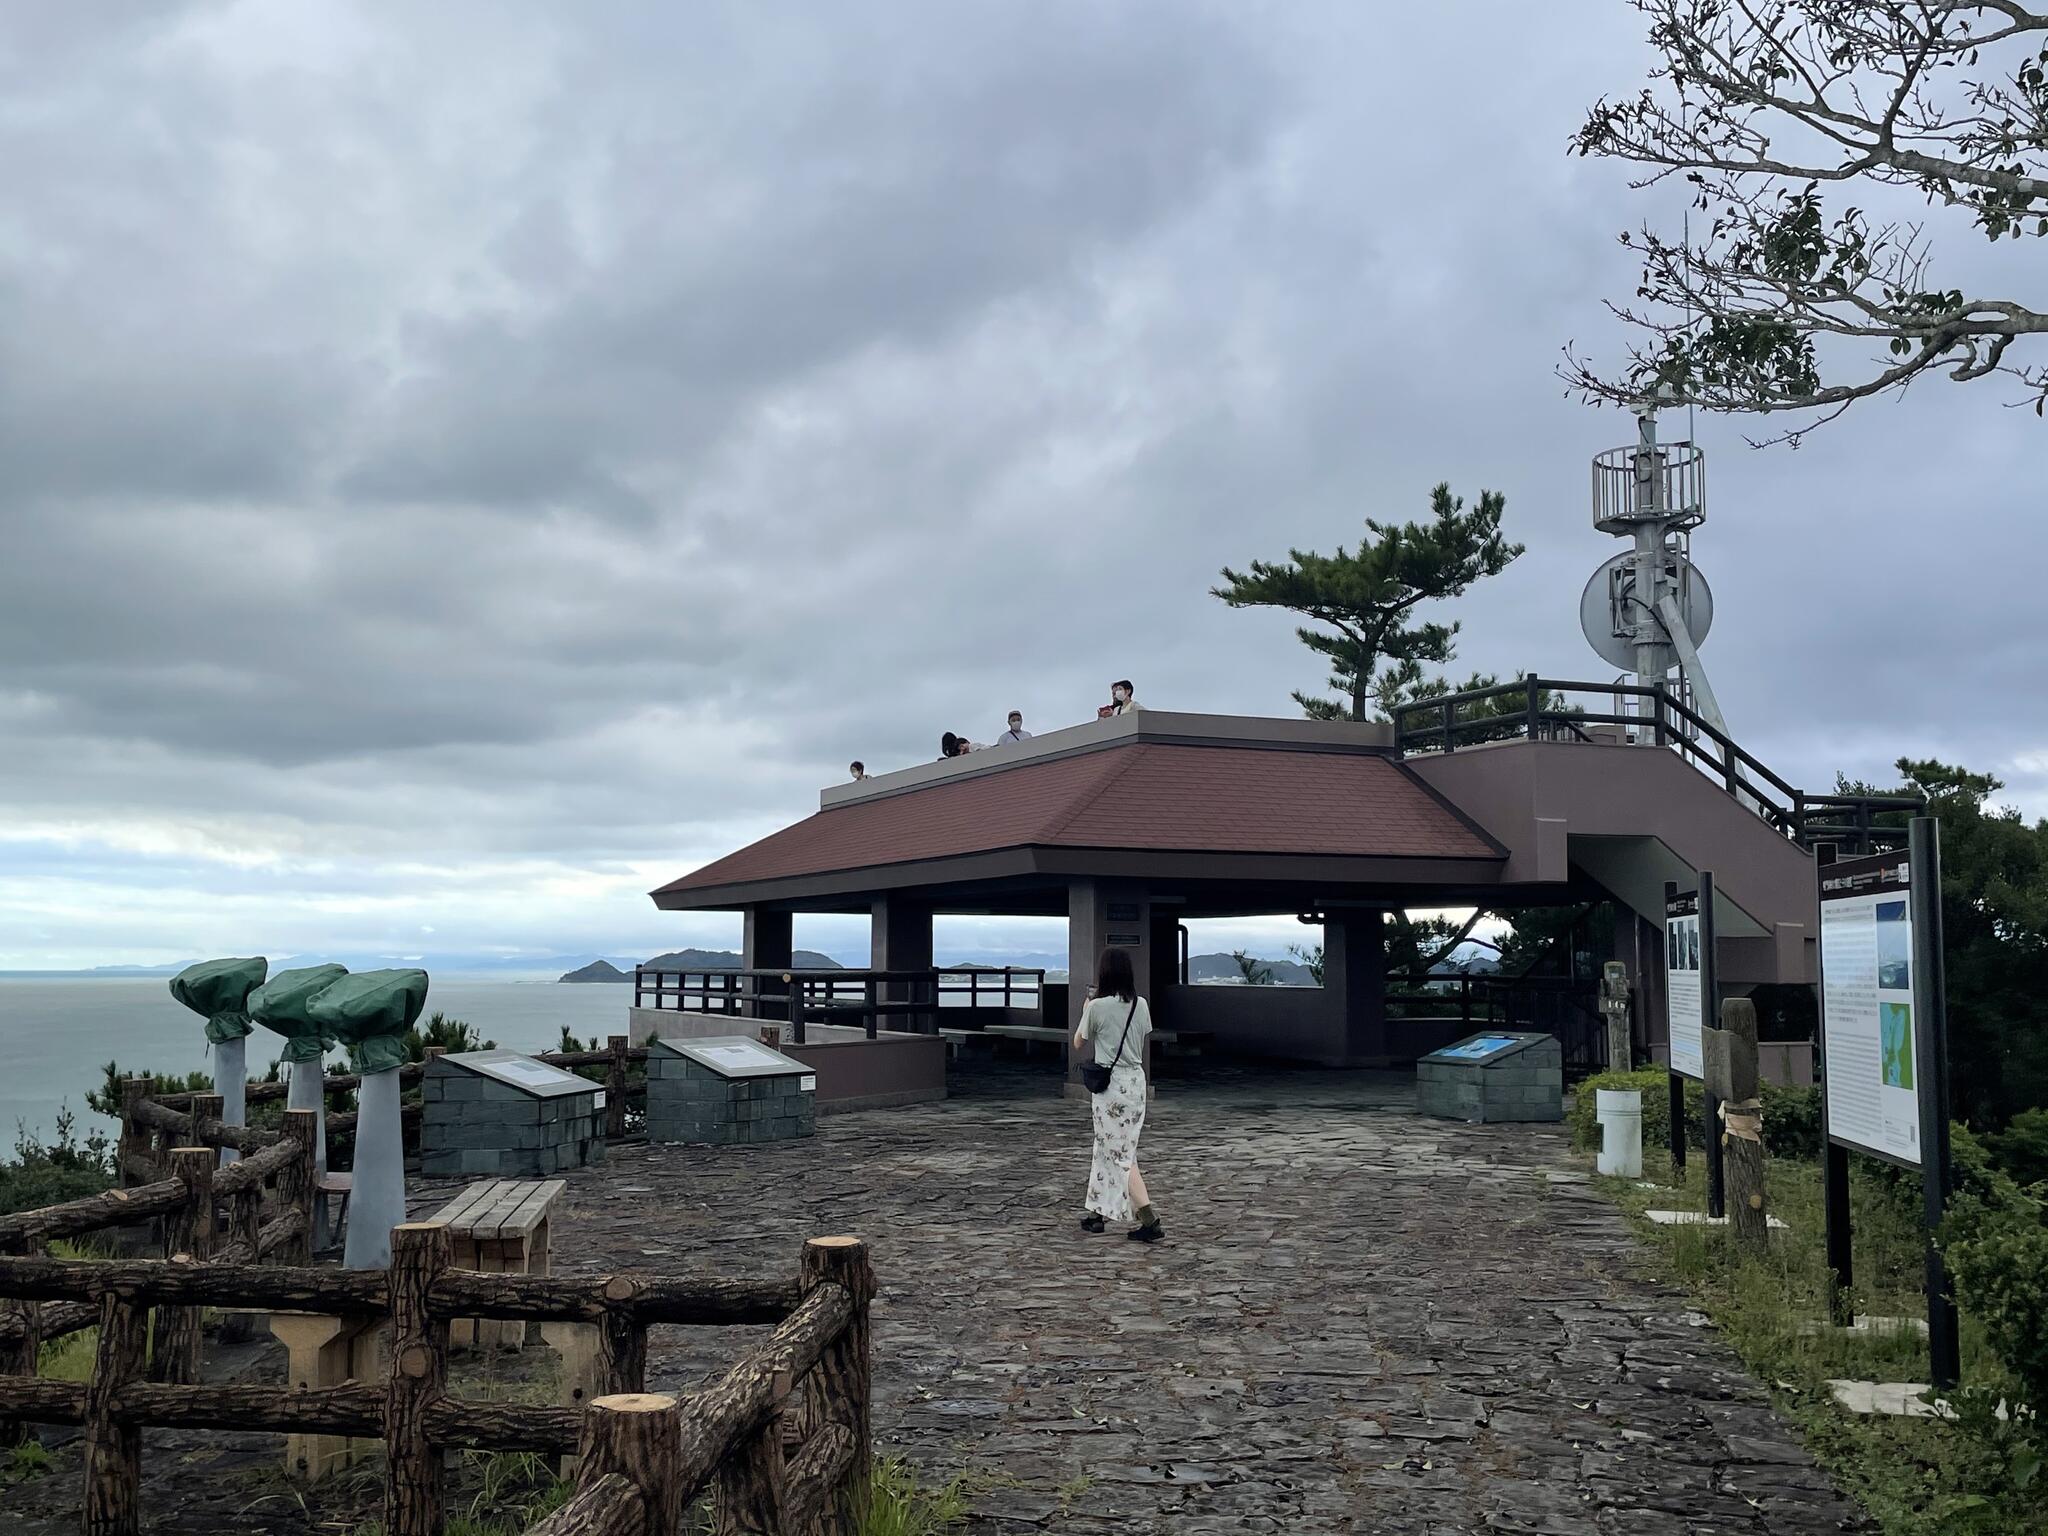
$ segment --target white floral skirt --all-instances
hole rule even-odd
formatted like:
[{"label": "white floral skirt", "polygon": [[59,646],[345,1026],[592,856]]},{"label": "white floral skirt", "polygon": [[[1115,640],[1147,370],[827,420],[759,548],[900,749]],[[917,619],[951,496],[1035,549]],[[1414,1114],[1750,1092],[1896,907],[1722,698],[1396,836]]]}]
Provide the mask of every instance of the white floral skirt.
[{"label": "white floral skirt", "polygon": [[1128,1188],[1146,1112],[1146,1085],[1143,1069],[1133,1063],[1113,1068],[1110,1085],[1103,1093],[1091,1095],[1094,1132],[1093,1157],[1085,1209],[1110,1221],[1124,1221],[1135,1217]]}]

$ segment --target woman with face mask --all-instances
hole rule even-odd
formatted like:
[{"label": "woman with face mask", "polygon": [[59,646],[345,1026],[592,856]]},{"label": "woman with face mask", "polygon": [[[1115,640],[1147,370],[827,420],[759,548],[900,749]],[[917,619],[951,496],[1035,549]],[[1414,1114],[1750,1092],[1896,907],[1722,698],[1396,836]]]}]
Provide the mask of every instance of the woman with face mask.
[{"label": "woman with face mask", "polygon": [[1140,711],[1143,707],[1135,700],[1133,684],[1128,680],[1120,680],[1111,685],[1111,703],[1098,709],[1098,720]]}]

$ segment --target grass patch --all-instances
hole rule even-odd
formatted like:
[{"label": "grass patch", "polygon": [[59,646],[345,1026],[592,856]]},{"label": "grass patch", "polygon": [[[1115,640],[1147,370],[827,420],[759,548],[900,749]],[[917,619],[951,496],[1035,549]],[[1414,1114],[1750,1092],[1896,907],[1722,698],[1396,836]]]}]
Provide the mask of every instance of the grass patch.
[{"label": "grass patch", "polygon": [[868,1508],[860,1526],[860,1536],[940,1536],[964,1523],[976,1486],[967,1478],[957,1477],[938,1489],[928,1489],[919,1484],[913,1467],[898,1457],[877,1457],[873,1464]]},{"label": "grass patch", "polygon": [[[1659,1226],[1643,1218],[1647,1209],[1705,1210],[1703,1158],[1694,1156],[1684,1177],[1647,1190],[1628,1180],[1596,1178],[1595,1184],[1629,1214],[1657,1275],[1687,1288],[1800,1433],[1816,1458],[1891,1536],[2011,1536],[2048,1531],[2039,1488],[2022,1487],[2010,1448],[1981,1416],[1967,1415],[1962,1423],[1849,1415],[1833,1402],[1829,1378],[1925,1382],[1930,1374],[1926,1342],[1915,1328],[1881,1336],[1808,1329],[1828,1316],[1821,1169],[1807,1160],[1772,1161],[1766,1176],[1772,1211],[1790,1230],[1772,1232],[1767,1256],[1740,1258],[1728,1230],[1701,1226]],[[1856,1315],[1924,1319],[1924,1241],[1915,1192],[1900,1183],[1851,1174]],[[1997,1395],[2011,1385],[1979,1326],[1965,1313],[1961,1330],[1964,1387]],[[1659,1150],[1647,1150],[1646,1162],[1663,1164]]]}]

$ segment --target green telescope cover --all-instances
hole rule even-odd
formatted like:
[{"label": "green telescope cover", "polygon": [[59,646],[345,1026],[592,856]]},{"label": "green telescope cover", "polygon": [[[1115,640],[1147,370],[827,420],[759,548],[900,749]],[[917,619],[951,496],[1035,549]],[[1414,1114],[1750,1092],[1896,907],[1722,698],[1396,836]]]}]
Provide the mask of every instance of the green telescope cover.
[{"label": "green telescope cover", "polygon": [[349,1047],[358,1069],[367,1074],[400,1067],[406,1061],[405,1035],[423,1010],[429,984],[428,973],[417,969],[390,969],[349,974],[318,994],[309,1005],[309,1016],[323,1029]]},{"label": "green telescope cover", "polygon": [[249,994],[264,983],[268,960],[263,957],[217,959],[192,965],[172,979],[168,985],[174,998],[188,1008],[207,1017],[205,1032],[208,1042],[218,1044],[248,1035],[252,1028],[246,1011]]},{"label": "green telescope cover", "polygon": [[248,1013],[253,1020],[286,1037],[283,1058],[288,1063],[312,1062],[321,1059],[333,1038],[307,1011],[313,998],[349,973],[338,963],[280,971],[248,996]]}]

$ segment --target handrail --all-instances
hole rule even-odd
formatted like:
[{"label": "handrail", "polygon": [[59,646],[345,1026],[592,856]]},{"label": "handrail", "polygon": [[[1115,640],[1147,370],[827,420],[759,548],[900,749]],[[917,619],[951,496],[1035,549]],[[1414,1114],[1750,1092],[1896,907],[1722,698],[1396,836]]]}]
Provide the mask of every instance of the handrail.
[{"label": "handrail", "polygon": [[[0,1300],[90,1305],[102,1331],[90,1383],[49,1382],[24,1373],[0,1374],[0,1419],[84,1425],[85,1528],[102,1536],[140,1536],[140,1427],[182,1425],[382,1438],[386,1445],[385,1528],[393,1536],[439,1536],[443,1524],[445,1452],[461,1447],[582,1455],[584,1486],[623,1476],[650,1518],[621,1530],[674,1530],[682,1505],[716,1479],[722,1499],[742,1488],[780,1514],[745,1529],[811,1529],[829,1509],[843,1530],[866,1481],[872,1440],[869,1308],[877,1289],[866,1245],[851,1237],[817,1237],[804,1244],[799,1271],[787,1280],[631,1275],[567,1278],[455,1270],[448,1227],[431,1221],[394,1227],[389,1270],[359,1271],[170,1260],[98,1262],[0,1256]],[[208,1305],[390,1319],[384,1380],[274,1386],[152,1379],[150,1308]],[[461,1400],[448,1393],[448,1319],[480,1315],[594,1323],[603,1337],[600,1389],[585,1408]],[[646,1328],[667,1323],[774,1325],[719,1378],[680,1400],[645,1396]],[[662,1439],[631,1454],[635,1421]],[[805,1432],[784,1465],[784,1426]],[[17,1331],[34,1342],[33,1313]],[[583,1507],[608,1508],[600,1494]]]},{"label": "handrail", "polygon": [[[1796,787],[1665,686],[1622,682],[1598,683],[1533,676],[1401,705],[1393,711],[1396,750],[1458,751],[1461,736],[1556,738],[1561,728],[1586,741],[1587,724],[1620,724],[1652,731],[1660,748],[1669,736],[1679,755],[1740,799],[1747,796],[1762,819],[1802,846],[1854,835],[1854,841],[1869,847],[1885,829],[1873,817],[1923,806],[1924,800],[1911,796],[1810,795]],[[1629,699],[1654,701],[1657,713],[1649,720],[1616,710],[1606,713],[1544,707],[1545,695],[1603,694],[1617,703]],[[1524,701],[1521,711],[1459,718],[1459,710],[1509,697]],[[1702,740],[1716,751],[1702,750]]]}]

